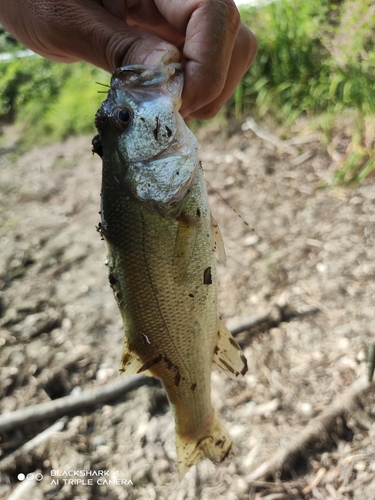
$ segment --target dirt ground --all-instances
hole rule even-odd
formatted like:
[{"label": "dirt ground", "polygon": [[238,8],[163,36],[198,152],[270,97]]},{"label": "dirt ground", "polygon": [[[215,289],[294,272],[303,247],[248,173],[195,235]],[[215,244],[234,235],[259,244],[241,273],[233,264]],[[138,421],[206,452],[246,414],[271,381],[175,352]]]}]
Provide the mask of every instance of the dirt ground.
[{"label": "dirt ground", "polygon": [[[19,448],[52,425],[58,417],[25,424],[0,433],[0,498],[67,499],[225,500],[248,499],[375,499],[375,395],[373,387],[359,396],[296,455],[294,460],[288,460],[282,473],[253,480],[253,471],[299,437],[314,422],[366,372],[366,352],[374,340],[375,296],[375,184],[373,178],[350,190],[321,188],[341,161],[346,138],[338,133],[331,156],[301,121],[294,131],[301,143],[283,150],[238,127],[230,134],[214,128],[199,133],[201,157],[209,185],[210,203],[226,244],[227,267],[218,264],[220,312],[229,329],[249,318],[271,310],[269,319],[236,335],[248,360],[249,370],[242,381],[232,381],[224,373],[212,371],[212,401],[235,441],[236,457],[217,466],[206,460],[193,467],[179,483],[177,470],[173,419],[163,390],[158,382],[142,386],[106,403],[70,413],[48,440]],[[101,160],[91,154],[91,137],[79,137],[21,154],[6,133],[0,145],[0,249],[0,376],[1,414],[102,386],[117,378],[123,338],[121,318],[107,280],[104,245],[95,229],[99,219]],[[103,471],[104,476],[67,476],[63,471]]]}]

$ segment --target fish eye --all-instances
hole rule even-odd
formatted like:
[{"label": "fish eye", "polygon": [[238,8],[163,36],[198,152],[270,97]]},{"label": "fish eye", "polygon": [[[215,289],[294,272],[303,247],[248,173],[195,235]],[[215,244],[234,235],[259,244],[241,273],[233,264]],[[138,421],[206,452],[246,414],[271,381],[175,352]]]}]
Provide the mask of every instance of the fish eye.
[{"label": "fish eye", "polygon": [[132,118],[132,113],[130,109],[126,108],[118,108],[113,112],[112,117],[117,128],[118,128],[123,131],[127,129],[131,122]]}]

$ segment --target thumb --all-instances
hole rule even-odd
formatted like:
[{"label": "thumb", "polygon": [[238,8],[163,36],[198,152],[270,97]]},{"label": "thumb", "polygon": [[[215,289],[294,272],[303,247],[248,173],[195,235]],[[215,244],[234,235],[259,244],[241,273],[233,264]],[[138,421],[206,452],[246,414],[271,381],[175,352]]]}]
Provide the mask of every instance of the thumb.
[{"label": "thumb", "polygon": [[[82,45],[77,47],[80,51],[77,56],[89,62],[110,72],[123,65],[142,64],[156,64],[160,62],[177,62],[180,58],[180,53],[176,47],[156,36],[142,32],[130,26],[95,2],[88,3],[81,0],[81,16],[76,23],[77,35],[80,39]],[[75,0],[68,0],[69,4]]]},{"label": "thumb", "polygon": [[[43,56],[57,61],[72,62],[83,60],[112,73],[120,65],[143,64],[155,64],[159,62],[177,62],[180,58],[180,54],[177,48],[171,44],[153,35],[143,33],[131,27],[110,13],[98,1],[76,0],[41,0],[37,2],[30,0],[7,2],[0,0],[1,11],[0,20],[6,29],[27,46]],[[19,22],[19,14],[22,2],[23,16],[29,21],[24,24]]]},{"label": "thumb", "polygon": [[180,52],[176,47],[165,41],[153,35],[143,35],[137,40],[128,49],[122,58],[121,65],[143,64],[150,65],[155,65],[162,62],[162,63],[167,64],[174,62],[178,62],[180,59]]}]

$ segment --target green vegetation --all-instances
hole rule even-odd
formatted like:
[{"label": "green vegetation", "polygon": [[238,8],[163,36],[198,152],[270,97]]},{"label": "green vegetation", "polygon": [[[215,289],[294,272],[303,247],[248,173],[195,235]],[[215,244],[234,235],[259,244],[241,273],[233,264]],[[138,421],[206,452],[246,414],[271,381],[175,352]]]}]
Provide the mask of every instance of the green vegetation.
[{"label": "green vegetation", "polygon": [[[336,174],[336,183],[353,184],[370,174],[375,169],[375,129],[372,124],[375,110],[375,52],[373,40],[375,33],[375,6],[371,0],[278,0],[267,5],[241,9],[242,18],[256,34],[259,46],[257,59],[226,106],[225,115],[242,119],[251,113],[259,118],[266,116],[289,127],[301,116],[311,117],[324,133],[324,140],[329,144],[341,123],[345,123],[345,136],[349,143],[342,167]],[[74,133],[94,132],[94,115],[105,96],[103,87],[96,85],[96,81],[108,83],[109,75],[85,63],[69,65],[48,61],[41,58],[28,58],[0,64],[0,116],[23,124],[25,145],[43,141],[61,140]],[[23,47],[0,29],[0,52],[16,51]]]},{"label": "green vegetation", "polygon": [[[0,62],[0,118],[4,121],[20,123],[24,131],[21,142],[26,148],[38,141],[38,144],[62,140],[72,134],[87,133],[94,133],[94,116],[104,98],[103,88],[95,82],[109,83],[109,74],[86,63],[66,64],[50,61],[40,57],[26,57],[9,61]],[[16,52],[25,48],[2,30],[0,28],[0,52]]]},{"label": "green vegetation", "polygon": [[242,9],[243,20],[255,33],[258,39],[258,54],[257,59],[237,90],[231,104],[236,116],[255,112],[260,117],[267,115],[289,126],[301,115],[321,117],[321,128],[325,133],[325,140],[329,142],[335,126],[341,117],[351,115],[352,134],[350,151],[335,179],[337,183],[353,184],[365,177],[374,170],[375,140],[368,140],[373,133],[372,121],[375,109],[375,50],[373,42],[375,31],[375,6],[371,0],[288,0],[278,0],[273,3],[257,8]]},{"label": "green vegetation", "polygon": [[26,146],[32,144],[37,140],[39,144],[56,140],[62,140],[72,134],[94,132],[94,116],[103,99],[103,94],[97,92],[103,88],[94,83],[98,81],[107,83],[109,76],[104,72],[84,63],[68,65],[50,61],[42,58],[24,58],[8,63],[0,64],[0,115],[16,122],[21,123],[24,128],[23,141]]}]

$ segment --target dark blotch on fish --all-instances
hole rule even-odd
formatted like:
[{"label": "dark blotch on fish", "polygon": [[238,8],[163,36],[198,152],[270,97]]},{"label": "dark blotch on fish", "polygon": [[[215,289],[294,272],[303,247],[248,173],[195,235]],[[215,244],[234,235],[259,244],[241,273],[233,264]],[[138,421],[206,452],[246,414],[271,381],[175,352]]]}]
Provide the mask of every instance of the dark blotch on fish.
[{"label": "dark blotch on fish", "polygon": [[169,139],[172,135],[172,130],[167,126],[165,127],[167,132],[168,137]]},{"label": "dark blotch on fish", "polygon": [[113,288],[113,287],[117,282],[117,278],[113,275],[115,274],[109,274],[108,278],[109,280],[109,282],[112,288]]},{"label": "dark blotch on fish", "polygon": [[229,337],[229,341],[233,347],[234,347],[239,350],[240,350],[240,347],[236,341],[231,337]]},{"label": "dark blotch on fish", "polygon": [[98,154],[98,156],[102,157],[103,155],[103,149],[101,141],[99,135],[97,135],[93,138],[92,143],[92,152]]},{"label": "dark blotch on fish", "polygon": [[241,361],[245,364],[244,365],[240,373],[243,375],[245,375],[245,374],[248,370],[248,366],[246,357],[245,357],[242,353],[240,357]]},{"label": "dark blotch on fish", "polygon": [[181,378],[180,372],[178,370],[177,372],[174,379],[174,384],[177,388],[179,386]]},{"label": "dark blotch on fish", "polygon": [[160,355],[152,359],[143,365],[142,366],[138,371],[137,373],[140,373],[150,368],[161,361],[162,361],[163,357],[161,354]]},{"label": "dark blotch on fish", "polygon": [[222,460],[225,460],[225,457],[226,459],[231,451],[232,447],[232,442],[231,444],[228,448],[225,454],[224,455]]},{"label": "dark blotch on fish", "polygon": [[194,391],[195,391],[195,390],[197,386],[196,382],[195,384],[194,382],[191,386],[191,390]]},{"label": "dark blotch on fish", "polygon": [[170,369],[173,367],[173,363],[165,356],[164,355],[164,360],[167,364],[167,368]]},{"label": "dark blotch on fish", "polygon": [[153,131],[154,137],[156,141],[158,138],[158,134],[160,130],[160,122],[158,117],[156,117],[156,127]]},{"label": "dark blotch on fish", "polygon": [[212,284],[212,280],[211,267],[209,267],[204,270],[203,284],[204,283],[206,285],[210,285]]},{"label": "dark blotch on fish", "polygon": [[231,365],[229,365],[226,361],[221,358],[219,358],[219,361],[226,367],[228,371],[233,373],[236,374],[237,377],[238,373],[239,372],[235,372]]},{"label": "dark blotch on fish", "polygon": [[[98,111],[95,116],[95,125],[99,133],[101,133],[104,129],[107,122],[107,118],[108,118],[106,113],[103,109],[102,106]],[[100,137],[98,136],[97,136],[98,138]]]}]

